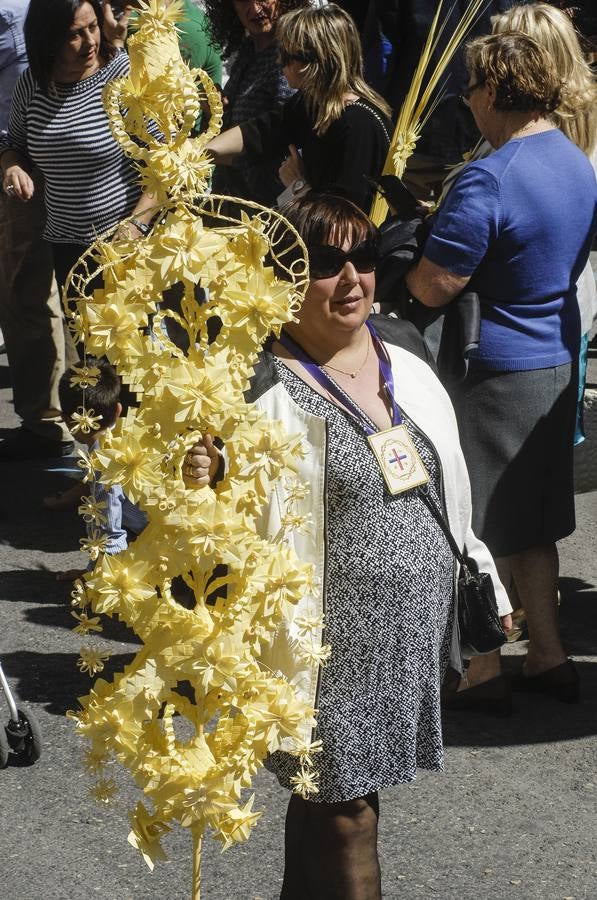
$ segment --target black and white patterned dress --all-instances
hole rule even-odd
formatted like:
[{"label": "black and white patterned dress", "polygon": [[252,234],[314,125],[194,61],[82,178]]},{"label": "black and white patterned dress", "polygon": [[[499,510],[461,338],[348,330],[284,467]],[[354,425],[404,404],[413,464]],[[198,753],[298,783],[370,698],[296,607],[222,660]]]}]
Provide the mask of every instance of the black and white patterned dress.
[{"label": "black and white patterned dress", "polygon": [[[440,684],[448,662],[452,620],[454,557],[439,527],[422,500],[412,492],[391,496],[362,429],[349,415],[315,391],[276,358],[276,368],[289,395],[302,409],[328,419],[328,558],[324,643],[331,644],[332,654],[323,671],[318,706],[317,739],[322,739],[324,750],[312,758],[319,773],[319,793],[309,798],[316,802],[340,802],[415,779],[417,767],[438,771],[444,765],[440,710]],[[409,432],[430,476],[430,491],[440,505],[440,467],[430,443],[411,425]],[[291,788],[290,778],[298,772],[298,759],[284,752],[276,752],[265,763],[284,787]]]}]

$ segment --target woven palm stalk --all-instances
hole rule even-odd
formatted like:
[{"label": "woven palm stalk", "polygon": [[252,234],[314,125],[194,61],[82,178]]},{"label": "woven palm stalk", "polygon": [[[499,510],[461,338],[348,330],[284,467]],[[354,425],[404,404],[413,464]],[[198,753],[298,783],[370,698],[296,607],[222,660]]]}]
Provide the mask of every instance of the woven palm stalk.
[{"label": "woven palm stalk", "polygon": [[[440,98],[431,99],[448,65],[462,41],[472,26],[486,0],[471,0],[454,32],[447,42],[435,69],[428,74],[431,59],[447,27],[448,14],[440,25],[440,17],[443,4],[440,0],[408,92],[400,111],[389,150],[383,170],[383,174],[392,174],[402,178],[408,159],[414,151],[422,130]],[[383,196],[377,191],[369,214],[376,225],[380,225],[386,218],[389,206]]]}]

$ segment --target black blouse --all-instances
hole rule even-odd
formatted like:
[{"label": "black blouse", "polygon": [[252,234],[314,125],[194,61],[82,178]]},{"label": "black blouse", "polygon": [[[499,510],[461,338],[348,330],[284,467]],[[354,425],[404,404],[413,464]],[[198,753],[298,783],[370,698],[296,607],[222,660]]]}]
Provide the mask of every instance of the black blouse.
[{"label": "black blouse", "polygon": [[368,214],[375,191],[366,178],[380,176],[388,153],[392,126],[390,121],[381,110],[364,100],[347,104],[340,117],[331,124],[324,134],[318,136],[314,131],[300,91],[274,110],[260,115],[240,125],[245,151],[249,156],[264,157],[275,157],[281,152],[287,153],[288,145],[292,143],[301,151],[306,173],[306,179],[314,190],[344,195]]}]

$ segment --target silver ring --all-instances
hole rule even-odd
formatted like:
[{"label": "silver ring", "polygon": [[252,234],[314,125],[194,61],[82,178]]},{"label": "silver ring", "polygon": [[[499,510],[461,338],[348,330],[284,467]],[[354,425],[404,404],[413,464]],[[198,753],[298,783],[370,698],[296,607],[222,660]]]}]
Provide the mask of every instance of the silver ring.
[{"label": "silver ring", "polygon": [[12,184],[8,184],[5,188],[5,192],[10,193],[14,192],[15,188],[16,187]]}]

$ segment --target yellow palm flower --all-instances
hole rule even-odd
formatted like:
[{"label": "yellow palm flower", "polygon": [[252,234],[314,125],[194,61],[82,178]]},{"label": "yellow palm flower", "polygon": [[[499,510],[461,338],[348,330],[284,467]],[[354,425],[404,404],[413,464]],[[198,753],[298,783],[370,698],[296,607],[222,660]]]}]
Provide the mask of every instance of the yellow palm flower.
[{"label": "yellow palm flower", "polygon": [[243,807],[234,807],[224,816],[218,820],[218,829],[215,833],[216,839],[222,843],[222,850],[228,849],[233,843],[247,840],[252,829],[262,814],[261,812],[253,812],[252,810],[254,799],[254,794]]},{"label": "yellow palm flower", "polygon": [[140,801],[134,811],[129,813],[129,819],[132,829],[128,836],[128,842],[142,853],[144,860],[152,872],[157,859],[165,860],[166,856],[161,845],[161,838],[172,829],[166,823],[151,815]]},{"label": "yellow palm flower", "polygon": [[103,670],[105,661],[111,657],[110,652],[93,648],[80,648],[80,656],[77,662],[78,667],[82,673],[88,672],[91,677]]},{"label": "yellow palm flower", "polygon": [[93,479],[94,475],[94,471],[88,452],[77,448],[77,467],[83,471],[83,483],[87,483]]},{"label": "yellow palm flower", "polygon": [[111,778],[103,778],[97,782],[89,791],[90,796],[98,802],[100,803],[109,804],[118,791],[118,787],[115,781]]},{"label": "yellow palm flower", "polygon": [[290,777],[290,781],[293,786],[293,791],[304,799],[309,799],[309,797],[319,792],[318,777],[316,773],[302,766],[298,775]]},{"label": "yellow palm flower", "polygon": [[143,602],[155,596],[155,587],[144,580],[148,576],[149,566],[145,561],[129,561],[126,554],[118,554],[104,557],[101,564],[87,580],[87,588],[93,598],[93,609],[99,613],[111,613],[126,599],[127,606]]},{"label": "yellow palm flower", "polygon": [[78,365],[71,368],[72,373],[69,383],[71,387],[78,387],[85,388],[96,385],[101,371],[95,366]]},{"label": "yellow palm flower", "polygon": [[77,434],[79,431],[86,435],[101,428],[102,416],[96,415],[94,409],[86,409],[81,405],[71,416],[71,422],[69,429],[73,434]]},{"label": "yellow palm flower", "polygon": [[84,612],[78,613],[72,610],[71,615],[78,621],[78,625],[74,627],[73,632],[81,634],[87,634],[91,632],[101,632],[102,628],[99,617],[100,616],[90,617]]},{"label": "yellow palm flower", "polygon": [[94,748],[89,748],[84,755],[84,763],[89,772],[93,774],[97,774],[103,770],[108,761],[107,754]]},{"label": "yellow palm flower", "polygon": [[81,503],[78,508],[78,513],[87,524],[101,525],[105,520],[105,516],[103,512],[107,506],[106,501],[98,501],[92,496],[81,496]]},{"label": "yellow palm flower", "polygon": [[294,750],[290,751],[292,755],[298,757],[302,767],[309,768],[312,766],[312,755],[320,753],[323,751],[323,743],[320,739],[312,742],[310,741],[299,742]]},{"label": "yellow palm flower", "polygon": [[134,501],[140,500],[148,489],[158,486],[163,478],[159,467],[161,457],[146,439],[132,433],[115,439],[109,449],[100,448],[93,452],[93,461],[102,469],[102,482],[107,485],[120,484],[124,492]]},{"label": "yellow palm flower", "polygon": [[81,579],[77,579],[74,583],[73,589],[71,592],[71,606],[81,608],[79,609],[84,609],[89,603],[86,592],[85,584]]},{"label": "yellow palm flower", "polygon": [[92,561],[96,561],[102,553],[105,553],[108,542],[108,535],[95,530],[90,537],[81,538],[79,542],[82,551],[87,553]]}]

